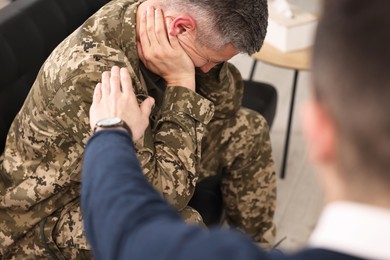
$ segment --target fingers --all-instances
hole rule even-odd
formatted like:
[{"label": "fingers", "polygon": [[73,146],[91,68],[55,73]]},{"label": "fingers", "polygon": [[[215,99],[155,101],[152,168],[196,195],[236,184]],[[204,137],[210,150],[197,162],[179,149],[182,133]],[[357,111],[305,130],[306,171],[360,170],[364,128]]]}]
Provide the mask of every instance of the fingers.
[{"label": "fingers", "polygon": [[155,11],[154,7],[152,7],[148,6],[147,9],[146,22],[146,26],[148,38],[151,46],[155,46],[155,44],[159,44],[159,42],[156,36],[155,31]]},{"label": "fingers", "polygon": [[116,96],[117,94],[121,93],[121,89],[120,74],[120,70],[118,66],[113,66],[111,70],[110,85],[110,95]]},{"label": "fingers", "polygon": [[140,108],[142,115],[146,118],[148,118],[150,115],[154,105],[155,101],[152,97],[149,97],[143,101],[140,106]]},{"label": "fingers", "polygon": [[164,48],[170,48],[170,45],[167,36],[167,32],[164,19],[163,12],[161,9],[156,9],[154,13],[155,17],[155,34],[160,45]]},{"label": "fingers", "polygon": [[99,103],[101,99],[102,95],[101,92],[101,88],[102,84],[100,83],[98,83],[95,88],[94,90],[93,97],[93,103]]},{"label": "fingers", "polygon": [[[128,98],[132,109],[138,110],[139,108],[138,102],[136,96],[134,92],[134,89],[132,85],[132,82],[129,71],[128,72],[127,68],[121,68],[120,71],[120,80],[122,88],[122,94]],[[154,105],[154,100],[153,103]]]},{"label": "fingers", "polygon": [[136,99],[134,92],[133,86],[132,85],[132,81],[129,72],[126,68],[121,68],[120,71],[120,79],[123,93],[132,97],[134,98],[132,99]]},{"label": "fingers", "polygon": [[102,77],[101,92],[103,97],[108,96],[109,96],[110,92],[110,79],[111,73],[109,71],[105,71],[104,73],[103,71]]},{"label": "fingers", "polygon": [[111,68],[111,72],[102,72],[102,83],[98,83],[93,94],[93,101],[89,112],[91,129],[94,129],[97,121],[103,118],[118,117],[125,121],[131,129],[133,133],[133,141],[138,140],[143,134],[149,123],[149,119],[154,103],[154,98],[148,97],[140,106],[133,90],[132,81],[129,71],[125,68],[120,68],[116,66]]},{"label": "fingers", "polygon": [[147,13],[145,12],[144,11],[141,15],[140,23],[139,28],[140,36],[139,34],[141,45],[145,46],[150,46],[150,43],[147,30]]},{"label": "fingers", "polygon": [[[171,48],[169,40],[167,34],[163,12],[161,9],[156,9],[148,5],[146,13],[142,13],[141,17],[139,34],[141,46],[137,46],[138,51],[141,55],[141,60],[149,58],[145,56],[145,53],[148,57],[150,52],[156,51],[160,51],[162,49]],[[141,51],[143,48],[143,52]]]},{"label": "fingers", "polygon": [[131,96],[131,99],[136,100],[136,99],[132,85],[132,82],[129,71],[125,68],[120,68],[117,66],[113,66],[110,72],[106,71],[102,73],[102,83],[98,83],[94,91],[93,96],[93,100],[100,101],[103,97],[103,99],[109,97],[115,98],[123,93],[123,94]]}]

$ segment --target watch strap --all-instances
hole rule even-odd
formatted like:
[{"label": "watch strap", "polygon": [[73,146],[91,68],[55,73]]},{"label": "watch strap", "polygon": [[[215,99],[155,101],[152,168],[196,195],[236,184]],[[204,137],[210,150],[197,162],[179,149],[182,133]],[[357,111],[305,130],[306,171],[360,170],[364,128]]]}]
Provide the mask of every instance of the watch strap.
[{"label": "watch strap", "polygon": [[133,137],[132,132],[130,128],[126,122],[125,121],[121,119],[120,122],[120,123],[113,125],[98,125],[99,120],[97,123],[96,123],[94,128],[93,131],[95,133],[98,127],[105,129],[113,129],[118,127],[122,127],[123,128],[130,134],[131,138]]}]

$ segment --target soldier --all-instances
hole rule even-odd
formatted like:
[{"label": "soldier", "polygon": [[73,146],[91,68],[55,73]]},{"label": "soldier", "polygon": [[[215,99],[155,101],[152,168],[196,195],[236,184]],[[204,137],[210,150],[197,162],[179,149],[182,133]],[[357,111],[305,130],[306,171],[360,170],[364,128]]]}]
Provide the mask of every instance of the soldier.
[{"label": "soldier", "polygon": [[[345,260],[390,259],[390,133],[389,100],[390,94],[389,53],[390,0],[359,1],[353,0],[326,0],[318,26],[313,53],[312,93],[303,110],[303,128],[308,146],[308,155],[318,170],[326,201],[325,206],[305,249],[286,255],[279,252],[266,253],[256,246],[246,237],[231,231],[215,229],[206,233],[198,227],[185,225],[180,218],[153,189],[143,175],[134,151],[131,135],[124,131],[99,129],[86,146],[81,197],[86,233],[97,259],[112,259],[227,260],[318,260]],[[119,117],[125,121],[133,132],[133,140],[138,139],[148,110],[144,103],[140,110],[134,96],[128,103],[114,102],[111,93],[115,91],[118,101],[131,86],[130,80],[124,81],[126,75],[121,77],[123,91],[120,90],[119,76],[111,81],[104,80],[101,93],[98,87],[91,110],[91,126],[98,118]],[[126,113],[129,109],[134,112],[130,117]],[[115,213],[116,223],[110,224]],[[113,91],[102,91],[109,86]],[[102,113],[101,104],[107,104]],[[118,69],[111,74],[119,74]],[[123,68],[120,73],[127,74]],[[96,194],[101,189],[104,193]]]},{"label": "soldier", "polygon": [[[232,225],[244,231],[265,246],[271,246],[275,235],[275,227],[272,221],[275,209],[276,187],[268,128],[264,118],[255,112],[241,107],[243,83],[238,70],[226,62],[239,52],[251,54],[260,49],[266,32],[267,20],[267,0],[240,1],[212,0],[195,1],[183,0],[150,0],[146,1],[114,0],[102,8],[56,48],[42,67],[24,105],[11,126],[1,164],[0,253],[6,258],[25,258],[29,256],[63,258],[91,258],[91,253],[83,232],[79,198],[81,162],[85,144],[91,134],[88,113],[91,104],[94,86],[100,81],[101,73],[116,65],[127,68],[130,72],[135,93],[140,103],[150,95],[155,98],[156,104],[150,117],[151,121],[143,136],[136,144],[137,154],[145,175],[153,185],[188,223],[202,223],[201,216],[187,204],[193,194],[196,183],[204,177],[222,173],[222,189],[227,220]],[[165,42],[156,39],[167,33],[169,37]]]}]

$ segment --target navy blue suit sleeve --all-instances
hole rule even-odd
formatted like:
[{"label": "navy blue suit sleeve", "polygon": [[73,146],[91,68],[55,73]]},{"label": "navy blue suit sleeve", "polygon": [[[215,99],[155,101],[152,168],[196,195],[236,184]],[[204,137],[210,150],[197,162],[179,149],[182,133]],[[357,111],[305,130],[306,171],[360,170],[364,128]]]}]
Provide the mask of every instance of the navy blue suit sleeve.
[{"label": "navy blue suit sleeve", "polygon": [[209,232],[196,226],[185,225],[175,210],[168,205],[149,183],[143,174],[136,156],[131,138],[126,132],[118,130],[106,130],[97,132],[89,141],[84,156],[82,190],[81,199],[86,235],[92,247],[96,259],[237,259],[266,259],[265,253],[261,251],[246,237],[237,233],[222,230]]}]

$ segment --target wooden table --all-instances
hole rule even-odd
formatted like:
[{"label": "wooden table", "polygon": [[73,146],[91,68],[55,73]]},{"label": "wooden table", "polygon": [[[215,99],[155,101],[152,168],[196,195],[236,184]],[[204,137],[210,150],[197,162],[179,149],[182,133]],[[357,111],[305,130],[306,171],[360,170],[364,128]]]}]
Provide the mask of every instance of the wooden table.
[{"label": "wooden table", "polygon": [[304,70],[310,70],[311,66],[311,56],[312,48],[291,52],[283,52],[266,43],[265,42],[260,52],[253,54],[252,57],[254,61],[250,75],[250,80],[252,80],[254,75],[255,70],[258,60],[278,67],[294,70],[294,75],[292,87],[292,92],[291,96],[289,113],[287,125],[287,130],[285,140],[284,150],[281,169],[280,177],[283,178],[285,177],[285,173],[288,154],[290,136],[291,132],[291,126],[294,107],[297,84],[299,73],[299,71]]}]

